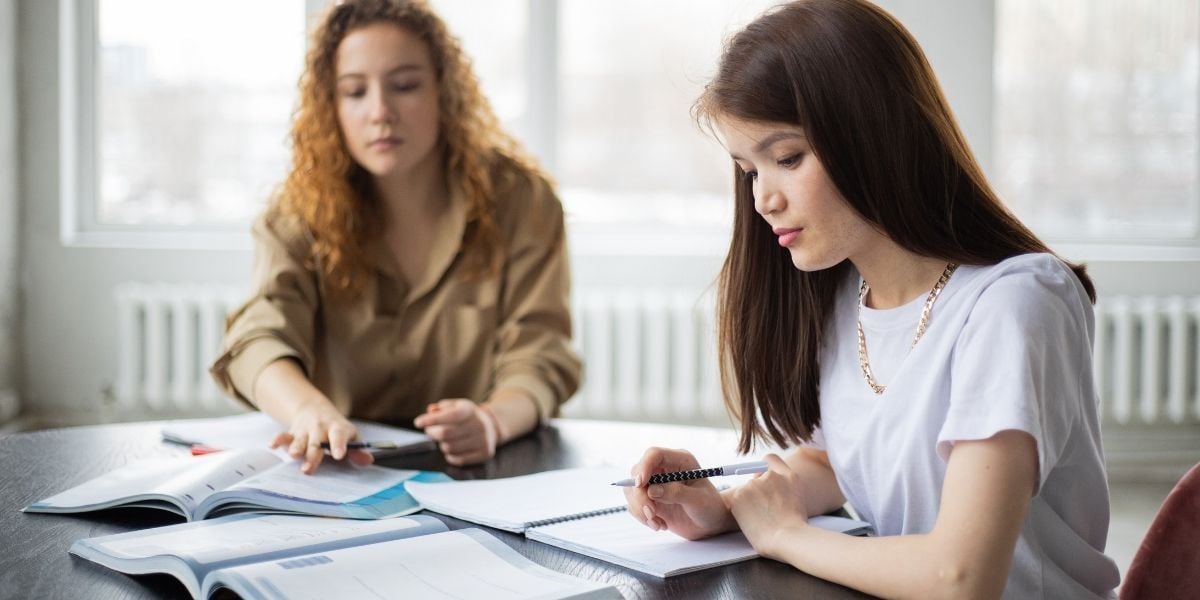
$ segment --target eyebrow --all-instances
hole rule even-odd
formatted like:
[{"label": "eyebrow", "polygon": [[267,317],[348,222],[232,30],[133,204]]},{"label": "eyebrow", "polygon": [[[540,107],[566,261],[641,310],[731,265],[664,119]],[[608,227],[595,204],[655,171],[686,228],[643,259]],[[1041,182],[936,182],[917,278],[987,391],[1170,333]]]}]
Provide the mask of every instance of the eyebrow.
[{"label": "eyebrow", "polygon": [[[392,69],[385,74],[385,77],[393,76],[397,74],[409,72],[422,71],[426,70],[425,66],[414,64],[404,64]],[[365,77],[364,74],[357,72],[350,72],[338,76],[336,81],[340,81],[346,78]]]},{"label": "eyebrow", "polygon": [[[758,142],[752,150],[754,154],[761,153],[780,141],[791,139],[808,139],[804,133],[793,131],[775,131]],[[730,153],[731,158],[735,160],[744,160],[743,157]]]},{"label": "eyebrow", "polygon": [[769,148],[777,142],[788,139],[807,139],[803,133],[792,131],[776,131],[762,139],[755,147],[754,150],[757,153],[762,152]]}]

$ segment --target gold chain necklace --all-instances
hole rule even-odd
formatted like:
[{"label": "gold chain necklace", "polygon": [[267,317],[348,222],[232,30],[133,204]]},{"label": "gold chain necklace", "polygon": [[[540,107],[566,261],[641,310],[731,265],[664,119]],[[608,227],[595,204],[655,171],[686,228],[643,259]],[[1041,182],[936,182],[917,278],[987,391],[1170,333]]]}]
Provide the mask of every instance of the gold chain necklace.
[{"label": "gold chain necklace", "polygon": [[[864,279],[860,288],[859,299],[859,318],[857,322],[858,350],[858,356],[862,374],[867,384],[876,395],[883,394],[886,386],[879,384],[876,380],[871,369],[867,352],[865,334],[861,319],[861,313],[865,298],[870,288]],[[958,266],[957,264],[949,263],[929,293],[923,307],[915,336],[910,346],[910,350],[918,343],[926,330],[933,305],[948,281]]]}]

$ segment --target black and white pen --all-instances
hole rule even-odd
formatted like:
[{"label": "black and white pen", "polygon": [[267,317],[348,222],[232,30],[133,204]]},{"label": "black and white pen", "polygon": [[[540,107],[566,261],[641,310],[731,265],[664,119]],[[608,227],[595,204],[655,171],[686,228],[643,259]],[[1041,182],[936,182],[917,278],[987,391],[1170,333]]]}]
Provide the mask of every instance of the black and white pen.
[{"label": "black and white pen", "polygon": [[[648,484],[657,484],[706,478],[720,476],[738,475],[759,473],[767,471],[768,467],[766,461],[754,461],[752,462],[742,463],[710,468],[704,468],[692,470],[658,474],[652,475],[649,479]],[[635,487],[635,479],[624,479],[613,483],[611,485],[623,487]]]},{"label": "black and white pen", "polygon": [[[347,449],[396,449],[399,447],[396,443],[388,441],[365,442],[357,441],[351,441],[346,443]],[[330,449],[330,442],[320,442],[320,447],[327,450]]]}]

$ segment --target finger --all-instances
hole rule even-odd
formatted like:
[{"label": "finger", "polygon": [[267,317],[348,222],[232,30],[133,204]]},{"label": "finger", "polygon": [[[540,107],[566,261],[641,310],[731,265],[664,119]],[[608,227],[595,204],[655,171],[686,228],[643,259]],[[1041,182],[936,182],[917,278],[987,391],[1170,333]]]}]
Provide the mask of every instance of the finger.
[{"label": "finger", "polygon": [[420,428],[426,428],[436,425],[454,424],[462,421],[469,417],[472,411],[460,411],[456,409],[442,409],[435,412],[428,412],[418,417],[414,421],[414,425]]},{"label": "finger", "polygon": [[466,437],[451,441],[441,442],[440,447],[443,453],[449,455],[462,455],[480,452],[486,450],[486,441],[480,436],[475,437]]},{"label": "finger", "polygon": [[681,482],[648,485],[646,494],[654,502],[662,504],[697,504],[702,502],[712,491],[710,482],[696,482],[708,485],[691,485]]},{"label": "finger", "polygon": [[684,450],[677,450],[655,447],[651,447],[645,453],[642,459],[633,469],[630,474],[639,479],[644,486],[649,480],[650,476],[656,473],[662,473],[675,471],[690,470],[699,468],[699,463],[691,453]]},{"label": "finger", "polygon": [[328,433],[329,453],[334,460],[342,460],[346,455],[347,449],[346,445],[351,438],[350,431],[342,427],[334,426],[329,429]]},{"label": "finger", "polygon": [[307,449],[308,441],[309,437],[306,431],[300,431],[292,434],[292,441],[288,449],[288,454],[295,459],[299,459],[303,456]]},{"label": "finger", "polygon": [[471,459],[472,457],[467,455],[451,454],[446,454],[445,457],[446,461],[452,465],[457,466],[466,466],[474,463]]},{"label": "finger", "polygon": [[324,456],[324,450],[317,441],[311,441],[307,447],[305,455],[305,461],[302,466],[301,471],[306,474],[310,474],[315,471],[321,462]]},{"label": "finger", "polygon": [[280,432],[273,438],[268,447],[274,449],[283,446],[288,446],[292,441],[293,437],[291,433],[287,432]]},{"label": "finger", "polygon": [[668,529],[668,527],[664,519],[658,516],[654,509],[651,505],[646,505],[643,509],[644,514],[647,518],[646,522],[647,526],[656,531],[660,531]]},{"label": "finger", "polygon": [[374,456],[368,451],[361,449],[352,449],[347,452],[347,457],[351,463],[357,466],[364,466],[372,464],[374,461]]},{"label": "finger", "polygon": [[765,461],[767,464],[770,471],[782,474],[790,474],[792,471],[786,462],[779,456],[773,453],[770,453],[765,456]]},{"label": "finger", "polygon": [[437,439],[443,443],[455,444],[470,443],[474,442],[483,443],[485,436],[484,431],[480,423],[474,426],[466,425],[467,426],[441,425],[437,426],[439,435]]}]

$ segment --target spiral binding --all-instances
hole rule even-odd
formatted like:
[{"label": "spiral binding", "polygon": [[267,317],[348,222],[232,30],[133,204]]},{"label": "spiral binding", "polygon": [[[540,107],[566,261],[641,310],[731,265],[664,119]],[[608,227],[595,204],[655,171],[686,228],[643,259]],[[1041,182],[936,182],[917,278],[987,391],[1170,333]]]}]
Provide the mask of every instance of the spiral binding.
[{"label": "spiral binding", "polygon": [[613,507],[569,515],[541,520],[533,521],[526,524],[526,528],[534,528],[563,522],[570,521],[619,512],[623,512],[629,509],[626,506]]},{"label": "spiral binding", "polygon": [[658,474],[652,475],[649,480],[649,484],[657,484],[705,478],[723,475],[723,468],[719,467],[713,468],[699,469],[688,471]]}]

